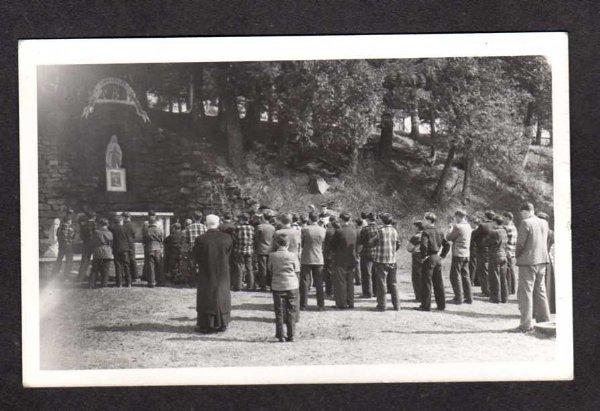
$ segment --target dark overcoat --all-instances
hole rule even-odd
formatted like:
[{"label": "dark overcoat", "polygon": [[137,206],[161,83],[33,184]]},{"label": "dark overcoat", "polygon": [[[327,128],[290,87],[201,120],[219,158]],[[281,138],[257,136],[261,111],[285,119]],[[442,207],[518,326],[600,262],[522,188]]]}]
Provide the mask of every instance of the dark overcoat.
[{"label": "dark overcoat", "polygon": [[204,234],[196,238],[193,250],[194,259],[198,266],[197,297],[197,312],[200,314],[210,314],[215,315],[231,312],[230,276],[229,259],[233,242],[231,236],[218,230],[211,229]]}]

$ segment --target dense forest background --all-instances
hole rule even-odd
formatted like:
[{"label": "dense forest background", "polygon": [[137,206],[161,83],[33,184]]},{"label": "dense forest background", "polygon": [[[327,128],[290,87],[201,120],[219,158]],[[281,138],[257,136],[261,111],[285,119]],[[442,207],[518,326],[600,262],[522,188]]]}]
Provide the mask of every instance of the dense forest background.
[{"label": "dense forest background", "polygon": [[61,103],[67,111],[79,112],[87,103],[94,83],[103,76],[120,77],[131,85],[144,109],[151,113],[152,125],[196,139],[211,142],[207,149],[216,150],[228,166],[242,180],[256,176],[245,184],[248,191],[275,206],[290,206],[295,203],[285,197],[302,195],[279,185],[291,181],[307,183],[293,173],[324,176],[332,188],[330,200],[350,209],[348,202],[365,202],[350,190],[366,192],[367,196],[391,207],[400,206],[399,214],[416,207],[445,207],[457,201],[473,209],[493,201],[505,209],[515,208],[515,201],[525,198],[552,207],[552,128],[551,69],[545,58],[538,56],[519,57],[380,60],[340,60],[228,63],[191,63],[88,66],[86,70],[55,66],[44,71],[39,83],[40,99],[62,95]]}]

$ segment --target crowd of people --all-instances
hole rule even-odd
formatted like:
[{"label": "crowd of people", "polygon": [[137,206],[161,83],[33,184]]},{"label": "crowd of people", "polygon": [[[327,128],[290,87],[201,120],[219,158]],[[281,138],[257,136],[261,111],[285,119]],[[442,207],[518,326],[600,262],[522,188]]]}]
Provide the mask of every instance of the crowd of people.
[{"label": "crowd of people", "polygon": [[[378,214],[364,212],[354,220],[348,212],[334,213],[323,204],[319,213],[311,204],[306,214],[278,213],[264,205],[253,204],[250,210],[233,219],[231,215],[195,212],[193,218],[172,224],[166,239],[154,212],[150,212],[142,230],[144,261],[141,278],[150,287],[163,286],[170,282],[185,281],[197,287],[197,331],[204,333],[224,331],[229,323],[232,291],[271,291],[273,296],[277,339],[281,341],[293,341],[300,311],[307,309],[309,291],[314,287],[316,291],[316,310],[324,310],[326,296],[335,300],[335,309],[354,309],[354,285],[360,285],[363,299],[376,298],[375,310],[387,310],[387,295],[391,294],[392,310],[400,310],[397,282],[397,256],[401,243],[393,216],[387,213]],[[516,293],[522,320],[516,331],[532,332],[534,319],[538,322],[548,321],[554,309],[554,278],[549,250],[553,249],[553,236],[546,213],[536,213],[531,202],[520,206],[521,221],[517,230],[512,212],[485,211],[483,220],[469,215],[463,210],[457,210],[449,227],[442,227],[434,213],[426,212],[422,220],[414,222],[415,232],[406,245],[406,250],[412,254],[412,283],[418,311],[430,311],[432,291],[438,311],[447,307],[441,262],[451,251],[452,257],[449,276],[454,296],[448,304],[474,304],[473,287],[478,286],[491,303],[507,303],[509,295]],[[88,283],[90,288],[107,286],[111,264],[114,268],[117,287],[131,287],[138,277],[135,250],[135,230],[128,212],[100,219],[92,211],[79,218],[79,233],[82,243],[82,255],[77,279]],[[65,271],[70,272],[75,234],[72,210],[68,210],[58,229],[59,254],[53,271],[57,275],[65,258]]]}]

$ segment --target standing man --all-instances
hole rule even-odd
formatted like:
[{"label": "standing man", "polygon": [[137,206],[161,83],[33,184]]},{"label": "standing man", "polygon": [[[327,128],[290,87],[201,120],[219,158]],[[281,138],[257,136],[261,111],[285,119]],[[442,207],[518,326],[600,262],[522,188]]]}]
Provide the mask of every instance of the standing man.
[{"label": "standing man", "polygon": [[188,261],[189,265],[188,269],[189,281],[194,285],[196,278],[197,268],[194,262],[193,255],[193,248],[195,243],[195,239],[200,236],[204,234],[207,230],[206,225],[202,224],[202,220],[203,214],[198,210],[193,213],[193,219],[192,223],[188,225],[184,231],[185,239],[188,251]]},{"label": "standing man", "polygon": [[506,254],[506,250],[508,239],[502,216],[496,215],[493,220],[497,225],[488,238],[488,242],[490,249],[490,274],[489,278],[490,290],[490,301],[493,303],[506,303],[508,298],[508,290],[506,270],[506,265],[507,261]]},{"label": "standing man", "polygon": [[122,287],[124,279],[126,287],[131,287],[130,267],[129,244],[127,234],[124,228],[122,216],[118,215],[113,218],[113,225],[109,228],[113,236],[112,248],[114,260],[116,283],[116,287]]},{"label": "standing man", "polygon": [[269,259],[269,255],[273,246],[273,237],[275,233],[275,228],[268,220],[268,216],[264,213],[260,219],[260,223],[256,228],[256,251],[258,263],[258,277],[257,281],[261,291],[267,291],[267,285],[271,286],[268,267]]},{"label": "standing man", "polygon": [[233,291],[239,291],[242,287],[245,276],[246,282],[246,290],[251,291],[255,290],[254,273],[253,274],[252,258],[254,250],[254,244],[255,240],[254,227],[249,224],[249,216],[244,213],[239,218],[239,223],[234,232],[234,259],[236,267],[233,285]]},{"label": "standing man", "polygon": [[513,296],[516,292],[517,280],[517,272],[515,255],[517,238],[517,230],[513,222],[514,218],[512,212],[507,211],[503,214],[505,223],[504,225],[507,235],[506,255],[507,261],[506,267],[507,269],[507,277],[509,294]]},{"label": "standing man", "polygon": [[130,276],[132,283],[136,281],[138,276],[137,273],[137,265],[136,258],[135,241],[136,237],[135,230],[131,221],[131,217],[130,213],[126,211],[122,213],[123,223],[123,227],[127,236],[128,246],[128,251],[130,266],[129,268],[130,272]]},{"label": "standing man", "polygon": [[193,214],[193,222],[185,228],[185,233],[186,241],[191,251],[195,243],[195,239],[207,232],[207,228],[202,222],[203,213],[199,211],[195,211]]},{"label": "standing man", "polygon": [[323,221],[326,227],[330,222],[330,220],[331,214],[328,208],[328,205],[324,203],[324,204],[321,205],[321,212],[319,215],[319,216]]},{"label": "standing man", "polygon": [[[469,273],[471,281],[472,286],[480,286],[479,280],[476,275],[477,267],[477,252],[476,243],[473,236],[471,234],[471,238],[469,250],[470,257],[469,266]],[[479,226],[479,221],[478,217],[474,216],[472,218],[472,234],[475,229]]]},{"label": "standing man", "polygon": [[420,248],[421,234],[423,229],[423,225],[422,221],[415,221],[413,224],[416,229],[416,233],[411,237],[407,245],[407,251],[411,253],[412,261],[412,267],[411,278],[416,302],[421,302],[421,263]]},{"label": "standing man", "polygon": [[371,245],[370,240],[377,236],[378,229],[374,213],[369,213],[367,216],[367,225],[362,228],[359,236],[360,252],[360,268],[361,272],[362,294],[363,298],[370,298],[374,295],[376,295],[376,282],[375,275],[373,272],[373,253],[375,247]]},{"label": "standing man", "polygon": [[108,230],[108,220],[104,218],[101,218],[97,227],[92,236],[93,256],[92,268],[89,280],[89,284],[90,288],[96,288],[97,280],[97,276],[101,275],[101,287],[106,287],[108,281],[110,266],[110,264],[113,259],[112,247],[113,237],[112,233]]},{"label": "standing man", "polygon": [[70,274],[73,257],[73,244],[75,237],[75,230],[72,223],[73,209],[68,209],[57,231],[57,237],[59,249],[58,254],[53,271],[53,275],[56,276],[61,270],[63,256],[65,260],[65,265],[63,273],[63,279],[67,279]]},{"label": "standing man", "polygon": [[488,278],[489,270],[489,261],[490,257],[489,253],[488,238],[491,233],[494,229],[495,225],[493,221],[494,216],[494,212],[490,210],[485,212],[485,218],[473,232],[472,235],[474,239],[477,250],[477,264],[476,275],[481,286],[482,295],[489,297],[489,282]]},{"label": "standing man", "polygon": [[414,308],[420,311],[431,311],[431,291],[433,286],[437,310],[442,311],[445,309],[445,294],[441,268],[441,258],[445,257],[449,250],[449,244],[444,237],[444,234],[441,229],[435,226],[437,218],[435,214],[431,212],[427,212],[424,217],[425,222],[425,226],[421,236],[420,250],[422,261],[422,285],[421,290],[422,294],[422,298],[420,307]]},{"label": "standing man", "polygon": [[354,272],[357,262],[356,248],[357,250],[357,237],[355,228],[350,224],[350,213],[344,212],[340,214],[341,223],[341,227],[336,230],[331,240],[331,247],[334,263],[336,268],[334,278],[334,292],[336,308],[344,309],[347,308],[354,308]]},{"label": "standing man", "polygon": [[376,235],[370,239],[369,244],[373,249],[372,255],[373,263],[373,269],[376,285],[374,288],[377,298],[377,311],[386,311],[386,303],[387,287],[390,292],[394,311],[399,309],[399,301],[397,288],[396,267],[396,253],[400,246],[396,229],[392,225],[392,216],[386,213],[380,216],[383,226],[379,228]]},{"label": "standing man", "polygon": [[300,309],[302,310],[306,308],[311,276],[314,280],[316,289],[317,299],[317,306],[319,310],[324,309],[323,270],[324,262],[323,249],[326,233],[326,229],[318,225],[318,216],[314,211],[309,214],[310,225],[301,229],[301,235],[302,248],[301,257],[300,294]]},{"label": "standing man", "polygon": [[547,249],[548,233],[549,228],[547,222],[535,216],[533,203],[525,203],[520,207],[522,220],[519,226],[516,247],[516,262],[519,269],[519,281],[517,298],[521,315],[520,325],[516,331],[529,332],[533,330],[532,317],[538,322],[548,321],[550,316],[545,284],[546,265],[550,261]]},{"label": "standing man", "polygon": [[323,273],[325,285],[325,292],[328,297],[333,297],[333,280],[335,273],[335,264],[331,247],[331,241],[335,233],[337,224],[335,216],[329,217],[329,224],[325,224],[325,220],[319,214],[319,222],[322,223],[326,231],[326,235],[323,246],[324,262],[324,266]]},{"label": "standing man", "polygon": [[198,267],[197,295],[196,308],[198,313],[196,331],[202,333],[210,333],[226,331],[230,319],[231,305],[229,259],[232,248],[232,237],[218,229],[219,219],[216,215],[211,214],[206,216],[207,233],[196,238],[192,253],[195,263]]},{"label": "standing man", "polygon": [[84,217],[80,220],[79,225],[80,229],[79,233],[82,241],[82,249],[81,260],[77,280],[80,281],[86,281],[88,269],[89,268],[93,251],[92,240],[92,236],[96,228],[96,216],[95,212],[91,211],[86,213]]},{"label": "standing man", "polygon": [[182,275],[182,252],[185,242],[184,234],[179,223],[174,223],[171,227],[170,235],[166,237],[164,243],[165,255],[164,260],[165,276],[168,275],[171,281],[180,282]]},{"label": "standing man", "polygon": [[149,223],[147,228],[144,232],[143,242],[148,252],[148,287],[163,286],[164,284],[163,255],[163,247],[164,237],[162,229],[157,224],[156,214],[152,211],[148,212],[149,219]]},{"label": "standing man", "polygon": [[469,274],[468,268],[470,255],[471,231],[470,225],[466,219],[466,213],[462,210],[457,210],[454,215],[455,223],[450,231],[446,236],[446,240],[452,243],[452,259],[450,273],[450,279],[454,293],[454,298],[451,302],[454,304],[463,304],[463,289],[464,291],[464,302],[468,304],[472,304],[471,280]]}]

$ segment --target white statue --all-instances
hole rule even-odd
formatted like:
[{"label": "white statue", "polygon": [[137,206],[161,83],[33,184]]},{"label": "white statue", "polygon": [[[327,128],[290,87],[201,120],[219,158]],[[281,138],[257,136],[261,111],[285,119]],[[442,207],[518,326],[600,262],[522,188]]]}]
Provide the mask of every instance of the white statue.
[{"label": "white statue", "polygon": [[120,169],[122,160],[122,152],[120,147],[118,143],[116,135],[113,135],[111,138],[106,151],[106,168],[111,169]]},{"label": "white statue", "polygon": [[51,257],[56,258],[58,255],[58,242],[57,231],[60,225],[61,221],[59,218],[55,218],[52,224],[48,230],[48,236],[49,248],[44,252],[44,257]]}]

